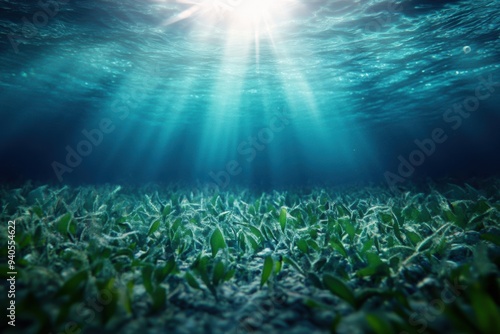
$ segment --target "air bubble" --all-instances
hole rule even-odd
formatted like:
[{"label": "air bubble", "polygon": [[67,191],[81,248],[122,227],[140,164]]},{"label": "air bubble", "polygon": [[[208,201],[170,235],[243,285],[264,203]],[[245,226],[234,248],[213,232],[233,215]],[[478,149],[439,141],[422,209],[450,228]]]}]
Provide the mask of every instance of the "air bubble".
[{"label": "air bubble", "polygon": [[470,46],[464,46],[463,48],[463,52],[466,54],[470,53],[472,50]]}]

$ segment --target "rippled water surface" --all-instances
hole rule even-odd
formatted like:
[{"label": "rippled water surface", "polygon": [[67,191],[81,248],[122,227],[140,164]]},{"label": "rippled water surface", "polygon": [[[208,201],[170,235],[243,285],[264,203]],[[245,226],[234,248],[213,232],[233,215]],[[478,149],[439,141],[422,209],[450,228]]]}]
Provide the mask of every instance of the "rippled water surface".
[{"label": "rippled water surface", "polygon": [[[65,176],[79,180],[137,179],[152,180],[164,178],[211,181],[209,173],[224,170],[229,161],[236,160],[242,168],[239,180],[293,181],[383,178],[383,172],[397,169],[399,155],[406,157],[415,149],[414,141],[431,136],[433,129],[442,128],[450,139],[419,170],[423,175],[474,174],[484,170],[490,173],[498,164],[493,156],[499,145],[498,86],[475,107],[473,116],[446,120],[446,111],[475,93],[482,79],[500,82],[500,34],[499,1],[314,1],[286,0],[270,2],[256,23],[248,18],[245,1],[74,1],[38,2],[2,1],[0,19],[0,61],[2,129],[5,156],[11,163],[5,172],[12,177],[28,176],[55,179],[52,162],[64,162],[67,145],[74,147],[82,140],[82,130],[98,127],[102,118],[111,119],[115,128],[79,167]],[[251,139],[273,124],[277,115],[287,115],[283,131],[265,132],[254,147]],[[25,165],[30,158],[41,162],[35,171]]]},{"label": "rippled water surface", "polygon": [[459,1],[399,0],[0,0],[0,228],[2,333],[267,333],[346,333],[500,333],[500,0]]}]

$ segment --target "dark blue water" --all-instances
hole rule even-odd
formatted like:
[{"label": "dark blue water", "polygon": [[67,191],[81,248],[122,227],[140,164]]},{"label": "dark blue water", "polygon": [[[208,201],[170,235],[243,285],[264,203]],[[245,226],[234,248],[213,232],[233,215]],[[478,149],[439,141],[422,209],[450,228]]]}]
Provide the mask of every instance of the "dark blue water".
[{"label": "dark blue water", "polygon": [[500,139],[500,1],[268,1],[189,1],[183,4],[172,1],[21,1],[5,0],[0,2],[0,176],[3,182],[22,182],[29,179],[53,183],[143,183],[147,182],[232,185],[271,187],[373,181],[395,186],[428,178],[452,177],[458,179],[498,174]]}]

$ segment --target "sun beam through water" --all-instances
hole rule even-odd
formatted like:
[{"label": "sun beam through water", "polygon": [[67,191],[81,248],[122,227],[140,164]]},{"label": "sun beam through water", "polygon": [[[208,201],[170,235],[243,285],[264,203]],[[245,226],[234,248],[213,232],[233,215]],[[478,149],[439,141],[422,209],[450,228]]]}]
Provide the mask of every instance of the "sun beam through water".
[{"label": "sun beam through water", "polygon": [[273,1],[259,0],[157,0],[179,6],[179,11],[175,16],[167,18],[163,24],[167,26],[183,21],[192,21],[193,25],[199,23],[205,27],[209,24],[215,27],[224,27],[224,30],[231,32],[237,31],[254,39],[257,45],[263,33],[272,40],[272,28],[282,20],[286,19],[292,8],[298,4],[298,0],[277,0]]}]

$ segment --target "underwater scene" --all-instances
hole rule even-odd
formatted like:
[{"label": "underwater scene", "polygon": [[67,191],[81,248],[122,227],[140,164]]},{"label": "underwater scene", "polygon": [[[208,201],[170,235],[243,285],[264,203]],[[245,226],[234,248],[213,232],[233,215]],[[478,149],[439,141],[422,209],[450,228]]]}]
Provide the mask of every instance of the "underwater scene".
[{"label": "underwater scene", "polygon": [[391,334],[452,333],[500,333],[500,1],[494,0],[38,0],[0,0],[0,332],[5,333],[81,334],[88,333],[291,333]]}]

